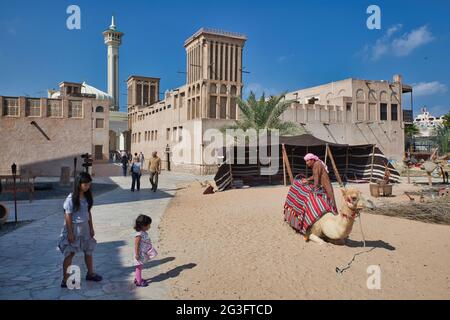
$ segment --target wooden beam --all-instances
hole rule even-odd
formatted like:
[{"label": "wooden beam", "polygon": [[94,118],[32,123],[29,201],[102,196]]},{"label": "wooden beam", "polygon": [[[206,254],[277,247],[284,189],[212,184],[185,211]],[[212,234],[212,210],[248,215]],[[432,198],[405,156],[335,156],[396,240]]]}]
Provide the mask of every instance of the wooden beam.
[{"label": "wooden beam", "polygon": [[292,184],[294,180],[294,179],[291,168],[287,154],[284,143],[283,145],[282,143],[283,156],[285,163],[288,175],[289,175],[290,183]]},{"label": "wooden beam", "polygon": [[284,154],[282,151],[283,170],[284,186],[287,186],[287,181],[286,170],[286,166]]},{"label": "wooden beam", "polygon": [[375,145],[373,145],[372,152],[371,167],[370,182],[372,182],[373,173],[374,167],[374,161],[375,149]]},{"label": "wooden beam", "polygon": [[340,186],[342,186],[344,185],[339,173],[339,172],[335,163],[334,158],[332,154],[331,150],[328,144],[327,143],[326,147],[328,151],[327,151],[331,161],[334,172]]}]

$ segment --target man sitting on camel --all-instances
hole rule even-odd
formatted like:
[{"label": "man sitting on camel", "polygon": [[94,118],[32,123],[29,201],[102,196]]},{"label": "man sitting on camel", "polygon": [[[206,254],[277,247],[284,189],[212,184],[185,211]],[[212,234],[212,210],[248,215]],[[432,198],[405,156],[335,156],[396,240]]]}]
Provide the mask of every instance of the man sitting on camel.
[{"label": "man sitting on camel", "polygon": [[[331,202],[332,206],[336,209],[336,205],[334,193],[328,173],[329,173],[328,169],[324,162],[315,155],[309,152],[304,158],[307,166],[312,169],[312,177],[302,179],[302,183],[313,183],[313,188],[317,190],[321,188],[324,190]],[[337,213],[337,210],[334,212]]]}]

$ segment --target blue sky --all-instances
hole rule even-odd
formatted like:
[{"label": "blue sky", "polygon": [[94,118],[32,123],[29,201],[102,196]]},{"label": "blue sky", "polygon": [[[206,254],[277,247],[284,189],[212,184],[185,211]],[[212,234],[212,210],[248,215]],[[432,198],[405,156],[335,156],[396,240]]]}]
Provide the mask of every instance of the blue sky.
[{"label": "blue sky", "polygon": [[[264,92],[274,94],[352,77],[377,80],[391,80],[394,73],[402,73],[406,83],[415,85],[414,107],[416,111],[424,104],[437,116],[450,110],[450,0],[421,1],[353,1],[310,1],[202,0],[142,1],[104,0],[88,1],[76,0],[10,1],[0,0],[0,95],[17,95],[46,96],[46,88],[55,88],[60,81],[85,81],[106,92],[106,50],[101,33],[109,26],[111,14],[115,13],[117,27],[125,33],[120,51],[121,106],[123,110],[126,103],[125,81],[130,74],[161,77],[162,91],[182,85],[185,76],[176,72],[185,70],[184,40],[202,26],[244,33],[249,37],[244,52],[244,67],[252,73],[244,74],[246,92],[253,89],[258,94]],[[376,3],[381,9],[381,30],[370,30],[366,27],[367,7]],[[67,7],[73,3],[81,8],[81,30],[66,29]]]}]

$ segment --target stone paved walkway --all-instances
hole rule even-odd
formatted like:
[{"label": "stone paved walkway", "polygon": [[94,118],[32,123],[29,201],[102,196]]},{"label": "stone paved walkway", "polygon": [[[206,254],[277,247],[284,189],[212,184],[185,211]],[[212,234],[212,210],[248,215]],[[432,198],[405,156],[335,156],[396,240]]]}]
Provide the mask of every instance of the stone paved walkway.
[{"label": "stone paved walkway", "polygon": [[[147,175],[142,176],[141,192],[130,192],[130,177],[99,178],[95,181],[116,183],[120,188],[96,197],[93,212],[93,219],[98,243],[94,255],[95,271],[104,276],[104,280],[98,284],[84,281],[86,270],[82,253],[73,259],[73,264],[80,266],[82,273],[81,290],[60,289],[60,285],[62,274],[62,255],[56,246],[63,224],[62,201],[48,200],[36,201],[22,206],[21,211],[26,211],[26,217],[35,210],[37,220],[32,223],[0,237],[0,299],[149,299],[167,299],[167,289],[164,282],[172,274],[159,272],[159,265],[172,261],[176,261],[176,257],[164,257],[160,255],[148,264],[143,271],[143,278],[152,280],[147,288],[136,288],[132,282],[134,278],[134,270],[132,266],[133,248],[133,222],[137,215],[143,213],[151,216],[153,220],[150,236],[158,248],[158,226],[162,215],[168,203],[175,193],[178,183],[193,181],[197,177],[192,175],[163,172],[160,178],[160,189],[155,193],[151,192]],[[183,270],[183,266],[177,266],[174,272],[178,273]]]}]

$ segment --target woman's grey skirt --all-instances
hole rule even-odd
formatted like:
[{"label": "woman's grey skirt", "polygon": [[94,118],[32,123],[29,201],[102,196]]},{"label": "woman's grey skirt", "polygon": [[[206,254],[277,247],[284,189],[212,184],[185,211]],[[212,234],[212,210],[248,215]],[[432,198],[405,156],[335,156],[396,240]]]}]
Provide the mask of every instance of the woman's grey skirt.
[{"label": "woman's grey skirt", "polygon": [[70,243],[68,239],[67,225],[65,224],[62,230],[59,241],[58,246],[61,251],[64,255],[66,257],[72,253],[84,252],[87,255],[92,255],[94,249],[95,249],[97,242],[90,234],[90,229],[88,221],[81,223],[73,223],[72,226],[73,226],[74,242]]}]

